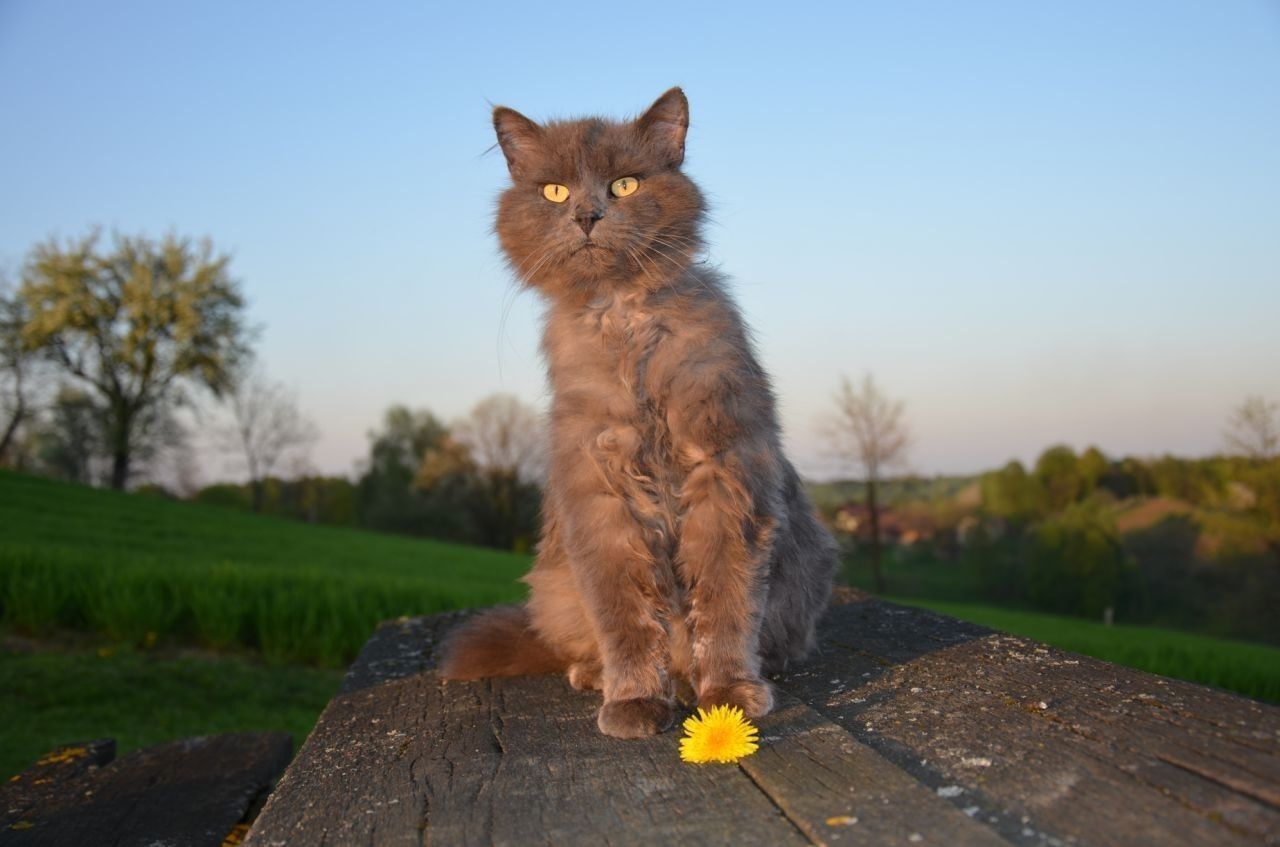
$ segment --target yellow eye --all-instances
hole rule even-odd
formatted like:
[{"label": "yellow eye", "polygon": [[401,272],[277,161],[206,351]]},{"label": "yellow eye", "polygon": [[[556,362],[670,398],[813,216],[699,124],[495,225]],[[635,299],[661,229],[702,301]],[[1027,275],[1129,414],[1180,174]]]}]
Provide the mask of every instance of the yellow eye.
[{"label": "yellow eye", "polygon": [[550,201],[556,203],[563,203],[569,198],[569,191],[566,186],[558,184],[545,184],[542,192],[545,198]]},{"label": "yellow eye", "polygon": [[611,193],[617,197],[625,197],[631,195],[638,189],[639,181],[633,177],[624,177],[616,180],[611,184],[610,189]]}]

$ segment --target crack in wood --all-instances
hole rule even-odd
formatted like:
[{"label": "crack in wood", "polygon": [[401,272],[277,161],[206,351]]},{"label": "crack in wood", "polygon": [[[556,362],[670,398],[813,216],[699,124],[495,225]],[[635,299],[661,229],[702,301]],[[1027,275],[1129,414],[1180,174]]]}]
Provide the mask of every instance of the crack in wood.
[{"label": "crack in wood", "polygon": [[1184,770],[1200,778],[1217,784],[1229,789],[1252,797],[1273,807],[1280,807],[1280,794],[1271,785],[1272,791],[1259,790],[1254,783],[1232,778],[1229,774],[1210,771],[1198,766],[1191,762],[1165,752],[1157,752],[1156,757],[1167,764]]},{"label": "crack in wood", "polygon": [[811,845],[821,845],[822,842],[813,840],[801,821],[792,816],[791,812],[781,803],[779,798],[755,777],[750,770],[739,763],[739,770],[774,807],[778,811],[779,815],[788,821],[799,836],[803,838]]}]

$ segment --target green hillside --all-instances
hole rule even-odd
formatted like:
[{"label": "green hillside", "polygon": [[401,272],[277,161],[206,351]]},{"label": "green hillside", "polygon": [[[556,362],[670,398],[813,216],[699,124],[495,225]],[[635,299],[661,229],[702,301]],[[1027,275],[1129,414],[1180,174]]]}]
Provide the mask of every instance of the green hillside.
[{"label": "green hillside", "polygon": [[340,664],[351,658],[379,619],[520,599],[524,591],[516,580],[528,569],[529,557],[472,547],[330,527],[320,527],[141,495],[116,493],[0,471],[0,614],[7,625],[35,634],[59,627],[105,634],[111,638],[142,645],[163,641],[258,650],[268,657]]},{"label": "green hillside", "polygon": [[[147,647],[166,644],[254,650],[269,658],[340,666],[350,660],[380,619],[520,599],[529,557],[472,547],[287,521],[135,494],[122,494],[0,472],[0,620],[17,631],[38,634],[59,628],[94,633],[113,641]],[[1276,649],[1148,628],[1100,626],[1075,618],[937,603],[968,598],[963,590],[948,591],[904,599],[1071,649],[1152,671],[1229,688],[1251,696],[1276,700]],[[895,594],[910,595],[904,574],[894,570]]]},{"label": "green hillside", "polygon": [[[0,650],[0,777],[16,772],[58,743],[107,736],[118,738],[122,750],[211,731],[288,730],[300,742],[337,685],[340,673],[306,665],[344,665],[382,619],[520,598],[527,556],[348,529],[322,527],[134,494],[122,494],[0,472],[0,621],[12,633],[34,634],[37,638],[6,638]],[[1107,627],[1079,619],[917,599],[904,600],[1083,653],[1272,700],[1279,699],[1277,649],[1138,627]],[[931,574],[894,566],[893,583],[899,593],[915,584],[953,600],[969,596],[948,565],[945,585]]]}]

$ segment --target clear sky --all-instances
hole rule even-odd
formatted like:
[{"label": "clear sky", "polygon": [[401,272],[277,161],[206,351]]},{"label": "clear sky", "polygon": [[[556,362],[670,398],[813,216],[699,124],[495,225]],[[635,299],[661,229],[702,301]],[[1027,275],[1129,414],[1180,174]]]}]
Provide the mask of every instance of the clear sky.
[{"label": "clear sky", "polygon": [[0,0],[0,265],[14,277],[31,245],[51,235],[78,236],[94,223],[129,233],[207,235],[230,253],[262,333],[259,352],[272,376],[294,387],[324,435],[313,457],[321,469],[349,473],[386,405],[400,401],[452,419],[495,390],[543,404],[547,394],[537,350],[537,299],[510,284],[489,231],[493,199],[507,175],[492,145],[489,104],[508,104],[534,117],[637,113],[670,85],[684,85],[693,109],[686,167],[713,200],[712,258],[730,274],[780,396],[789,447],[803,472],[822,477],[833,471],[815,432],[841,374],[869,371],[906,404],[916,438],[910,467],[922,473],[971,471],[1034,455],[1050,443],[1097,444],[1110,454],[1207,454],[1220,448],[1224,416],[1249,392],[1280,399],[1280,4],[1273,2],[920,2],[809,4],[131,2]]}]

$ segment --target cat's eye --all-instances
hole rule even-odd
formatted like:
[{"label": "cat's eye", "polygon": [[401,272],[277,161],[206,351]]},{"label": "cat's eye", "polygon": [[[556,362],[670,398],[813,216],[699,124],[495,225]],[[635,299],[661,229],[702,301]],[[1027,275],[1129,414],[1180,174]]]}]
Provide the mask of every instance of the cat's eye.
[{"label": "cat's eye", "polygon": [[617,197],[625,197],[631,195],[638,189],[639,181],[634,177],[625,177],[615,180],[610,186],[610,190],[613,195]]},{"label": "cat's eye", "polygon": [[542,193],[545,198],[550,201],[556,203],[563,203],[569,198],[569,190],[565,185],[551,183],[544,185]]}]

